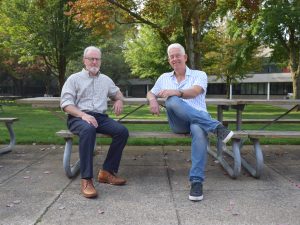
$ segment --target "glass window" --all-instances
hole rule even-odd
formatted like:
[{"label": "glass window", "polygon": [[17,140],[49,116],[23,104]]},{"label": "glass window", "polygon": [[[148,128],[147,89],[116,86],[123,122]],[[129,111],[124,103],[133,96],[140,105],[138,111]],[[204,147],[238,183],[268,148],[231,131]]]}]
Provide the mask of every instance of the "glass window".
[{"label": "glass window", "polygon": [[251,86],[251,94],[253,95],[257,95],[258,93],[258,84],[256,83],[250,84]]},{"label": "glass window", "polygon": [[258,86],[258,93],[259,95],[263,95],[267,94],[266,88],[267,84],[265,83],[259,83]]}]

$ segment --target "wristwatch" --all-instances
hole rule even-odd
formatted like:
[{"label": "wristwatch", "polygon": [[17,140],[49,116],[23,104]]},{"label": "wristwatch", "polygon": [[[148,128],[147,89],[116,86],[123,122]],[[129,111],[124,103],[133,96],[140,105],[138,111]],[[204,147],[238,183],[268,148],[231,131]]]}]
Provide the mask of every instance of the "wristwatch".
[{"label": "wristwatch", "polygon": [[183,90],[179,89],[178,91],[180,92],[180,96],[178,97],[182,98],[184,93]]}]

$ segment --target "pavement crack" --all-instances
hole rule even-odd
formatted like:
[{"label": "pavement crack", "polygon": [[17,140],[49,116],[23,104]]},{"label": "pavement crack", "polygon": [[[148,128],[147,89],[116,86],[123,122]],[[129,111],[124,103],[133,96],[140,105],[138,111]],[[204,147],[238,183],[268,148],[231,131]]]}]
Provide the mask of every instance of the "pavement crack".
[{"label": "pavement crack", "polygon": [[[181,222],[178,209],[177,210],[177,206],[174,195],[173,188],[171,181],[170,170],[167,162],[167,158],[166,157],[163,157],[164,161],[164,166],[166,170],[167,177],[170,190],[172,200],[175,210],[177,220],[178,224],[179,225],[181,225]],[[163,154],[164,156],[168,153],[165,152],[164,146],[162,146]]]},{"label": "pavement crack", "polygon": [[34,224],[35,225],[40,224],[38,223],[42,222],[42,219],[44,216],[49,210],[53,205],[60,197],[69,186],[72,182],[74,180],[70,180],[70,181],[62,190],[54,199],[45,209],[41,215],[39,217]]},{"label": "pavement crack", "polygon": [[47,155],[51,153],[51,151],[49,151],[42,155],[34,161],[26,166],[22,169],[21,169],[15,173],[5,179],[1,181],[0,185],[3,185],[4,184],[13,178],[17,175],[24,171],[33,165],[37,163],[42,159],[47,156]]}]

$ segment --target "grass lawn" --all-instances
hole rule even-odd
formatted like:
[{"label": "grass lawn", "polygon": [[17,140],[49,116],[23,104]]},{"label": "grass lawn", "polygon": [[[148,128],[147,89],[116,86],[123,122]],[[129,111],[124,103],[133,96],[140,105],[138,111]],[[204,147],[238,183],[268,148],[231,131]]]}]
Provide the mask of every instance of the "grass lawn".
[{"label": "grass lawn", "polygon": [[[29,105],[17,105],[12,102],[3,104],[3,112],[0,111],[0,117],[15,117],[19,118],[19,121],[15,122],[13,126],[15,131],[17,144],[64,144],[64,140],[60,137],[58,137],[54,134],[59,130],[66,129],[66,115],[59,108],[55,109],[33,108]],[[243,118],[254,119],[262,119],[266,118],[274,119],[288,110],[277,107],[266,105],[247,105],[244,110],[243,114]],[[190,145],[190,138],[159,139],[151,138],[143,138],[135,139],[131,138],[128,142],[129,145]],[[165,112],[161,112],[159,118],[150,114],[148,106],[143,107],[127,117],[127,119],[162,119],[166,118]],[[126,125],[130,131],[170,131],[169,126],[167,125],[143,125],[139,124],[133,125],[126,124]],[[273,124],[265,130],[281,130],[300,131],[300,127],[299,124]],[[264,144],[300,144],[300,140],[296,139],[266,139],[261,141]],[[0,124],[0,144],[6,144],[9,140],[8,132],[4,124]],[[260,129],[264,124],[252,124],[254,125],[245,124],[241,129],[250,130]],[[224,113],[224,119],[235,118],[235,110],[231,109]],[[284,118],[295,118],[300,119],[300,112],[292,112]],[[216,118],[216,106],[209,106],[208,110],[213,118]],[[137,106],[125,106],[124,112],[120,117],[137,107]],[[103,139],[97,141],[103,144],[110,144],[110,139],[103,138]],[[108,114],[113,118],[117,118],[109,110]],[[230,128],[235,130],[235,124],[231,124]]]}]

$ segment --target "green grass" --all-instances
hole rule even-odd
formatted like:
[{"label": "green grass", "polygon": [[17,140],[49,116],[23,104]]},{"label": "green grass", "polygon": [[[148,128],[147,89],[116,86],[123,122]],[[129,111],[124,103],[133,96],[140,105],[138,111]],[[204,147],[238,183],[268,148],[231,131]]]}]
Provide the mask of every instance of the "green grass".
[{"label": "green grass", "polygon": [[[64,140],[60,137],[58,137],[54,134],[59,130],[66,129],[66,115],[59,108],[55,109],[33,108],[28,105],[17,105],[12,102],[8,103],[10,104],[4,103],[3,108],[4,112],[0,112],[0,117],[16,117],[20,119],[13,125],[16,136],[17,144],[64,144]],[[288,110],[277,107],[266,105],[247,105],[244,110],[243,114],[243,118],[253,119],[257,118],[261,119],[265,118],[274,119]],[[177,138],[171,139],[149,138],[130,138],[128,142],[129,145],[190,145],[190,138]],[[170,131],[170,130],[168,125],[156,125],[126,124],[126,125],[130,131]],[[158,119],[149,112],[148,106],[144,106],[144,107],[129,115],[127,118],[136,119]],[[299,124],[273,124],[265,130],[281,130],[300,131],[300,127]],[[296,139],[264,139],[260,141],[263,144],[300,144],[300,140]],[[8,143],[9,139],[8,133],[6,127],[2,124],[0,124],[0,144]],[[265,124],[244,124],[242,129],[247,130],[252,130],[259,129]],[[224,112],[224,119],[236,118],[236,110],[231,109]],[[284,118],[295,118],[300,119],[300,112],[292,112]],[[212,117],[216,118],[216,106],[209,106],[208,109]],[[119,118],[137,107],[137,106],[125,106],[124,112]],[[96,141],[103,144],[109,144],[111,140],[108,138],[104,138]],[[161,112],[159,119],[166,118],[165,112]],[[109,109],[109,114],[112,118],[116,118]],[[235,124],[231,124],[229,129],[235,129]]]}]

